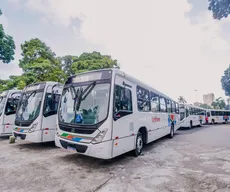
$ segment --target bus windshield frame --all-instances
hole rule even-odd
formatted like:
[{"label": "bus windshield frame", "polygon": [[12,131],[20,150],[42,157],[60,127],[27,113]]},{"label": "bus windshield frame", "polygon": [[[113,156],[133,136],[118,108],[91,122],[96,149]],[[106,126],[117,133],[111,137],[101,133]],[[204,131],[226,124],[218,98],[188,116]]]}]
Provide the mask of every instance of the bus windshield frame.
[{"label": "bus windshield frame", "polygon": [[[63,125],[69,125],[76,128],[83,127],[90,127],[95,128],[104,121],[108,118],[110,101],[111,93],[112,70],[103,70],[101,71],[91,72],[80,74],[82,81],[75,81],[74,80],[75,77],[77,80],[81,79],[76,76],[69,78],[64,86],[61,98],[60,99],[60,103],[58,113],[58,119],[59,125],[64,124]],[[90,79],[90,81],[83,81],[86,79]],[[88,77],[84,77],[85,74]]]},{"label": "bus windshield frame", "polygon": [[28,126],[37,119],[37,117],[41,114],[42,108],[44,106],[42,106],[45,89],[46,88],[45,83],[42,83],[38,84],[30,85],[24,89],[19,100],[16,114],[15,123],[17,125],[23,123],[27,124]]}]

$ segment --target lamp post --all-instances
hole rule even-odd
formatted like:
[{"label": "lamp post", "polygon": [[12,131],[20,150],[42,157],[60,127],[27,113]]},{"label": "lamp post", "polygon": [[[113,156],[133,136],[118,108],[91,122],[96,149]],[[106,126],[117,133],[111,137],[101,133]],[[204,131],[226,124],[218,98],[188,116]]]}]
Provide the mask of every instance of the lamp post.
[{"label": "lamp post", "polygon": [[194,91],[196,92],[196,102],[198,102],[198,98],[197,91],[199,90],[195,89]]}]

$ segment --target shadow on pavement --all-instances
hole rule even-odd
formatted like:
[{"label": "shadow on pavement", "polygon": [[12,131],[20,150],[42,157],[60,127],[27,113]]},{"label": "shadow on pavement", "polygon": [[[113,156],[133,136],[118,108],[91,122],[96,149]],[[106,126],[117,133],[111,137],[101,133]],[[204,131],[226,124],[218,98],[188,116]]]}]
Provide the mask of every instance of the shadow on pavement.
[{"label": "shadow on pavement", "polygon": [[0,136],[0,141],[3,140],[8,140],[9,138],[9,136]]},{"label": "shadow on pavement", "polygon": [[19,150],[23,149],[38,150],[44,150],[59,149],[55,146],[55,142],[38,143],[21,143],[16,141],[16,143],[10,145],[14,145],[14,147],[19,148]]}]

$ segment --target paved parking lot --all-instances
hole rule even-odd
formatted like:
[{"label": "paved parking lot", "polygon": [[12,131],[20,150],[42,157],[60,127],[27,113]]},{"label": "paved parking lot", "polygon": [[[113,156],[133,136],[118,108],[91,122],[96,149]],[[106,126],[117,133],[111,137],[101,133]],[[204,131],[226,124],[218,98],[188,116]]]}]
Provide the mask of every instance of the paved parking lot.
[{"label": "paved parking lot", "polygon": [[213,126],[205,126],[201,128],[195,128],[191,130],[179,130],[173,139],[164,138],[151,144],[146,147],[142,156],[135,158],[128,154],[123,155],[110,161],[99,160],[67,152],[55,147],[53,143],[43,144],[34,144],[22,142],[17,142],[14,144],[9,144],[8,138],[0,138],[0,178],[0,192],[7,192],[43,191],[62,192],[89,192],[93,191],[108,192],[143,192],[147,191],[154,192],[201,192],[205,191],[212,192],[224,192],[230,191],[230,125],[217,125]]}]

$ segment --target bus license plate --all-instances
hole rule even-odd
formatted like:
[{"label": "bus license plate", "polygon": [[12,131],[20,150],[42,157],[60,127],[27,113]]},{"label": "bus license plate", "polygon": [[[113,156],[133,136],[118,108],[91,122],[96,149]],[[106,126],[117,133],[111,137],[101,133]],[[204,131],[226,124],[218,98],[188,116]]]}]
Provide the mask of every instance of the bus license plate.
[{"label": "bus license plate", "polygon": [[21,139],[22,138],[18,136],[16,139],[20,141]]},{"label": "bus license plate", "polygon": [[72,152],[76,152],[76,149],[72,147],[68,146],[67,149],[68,151],[74,153]]}]

